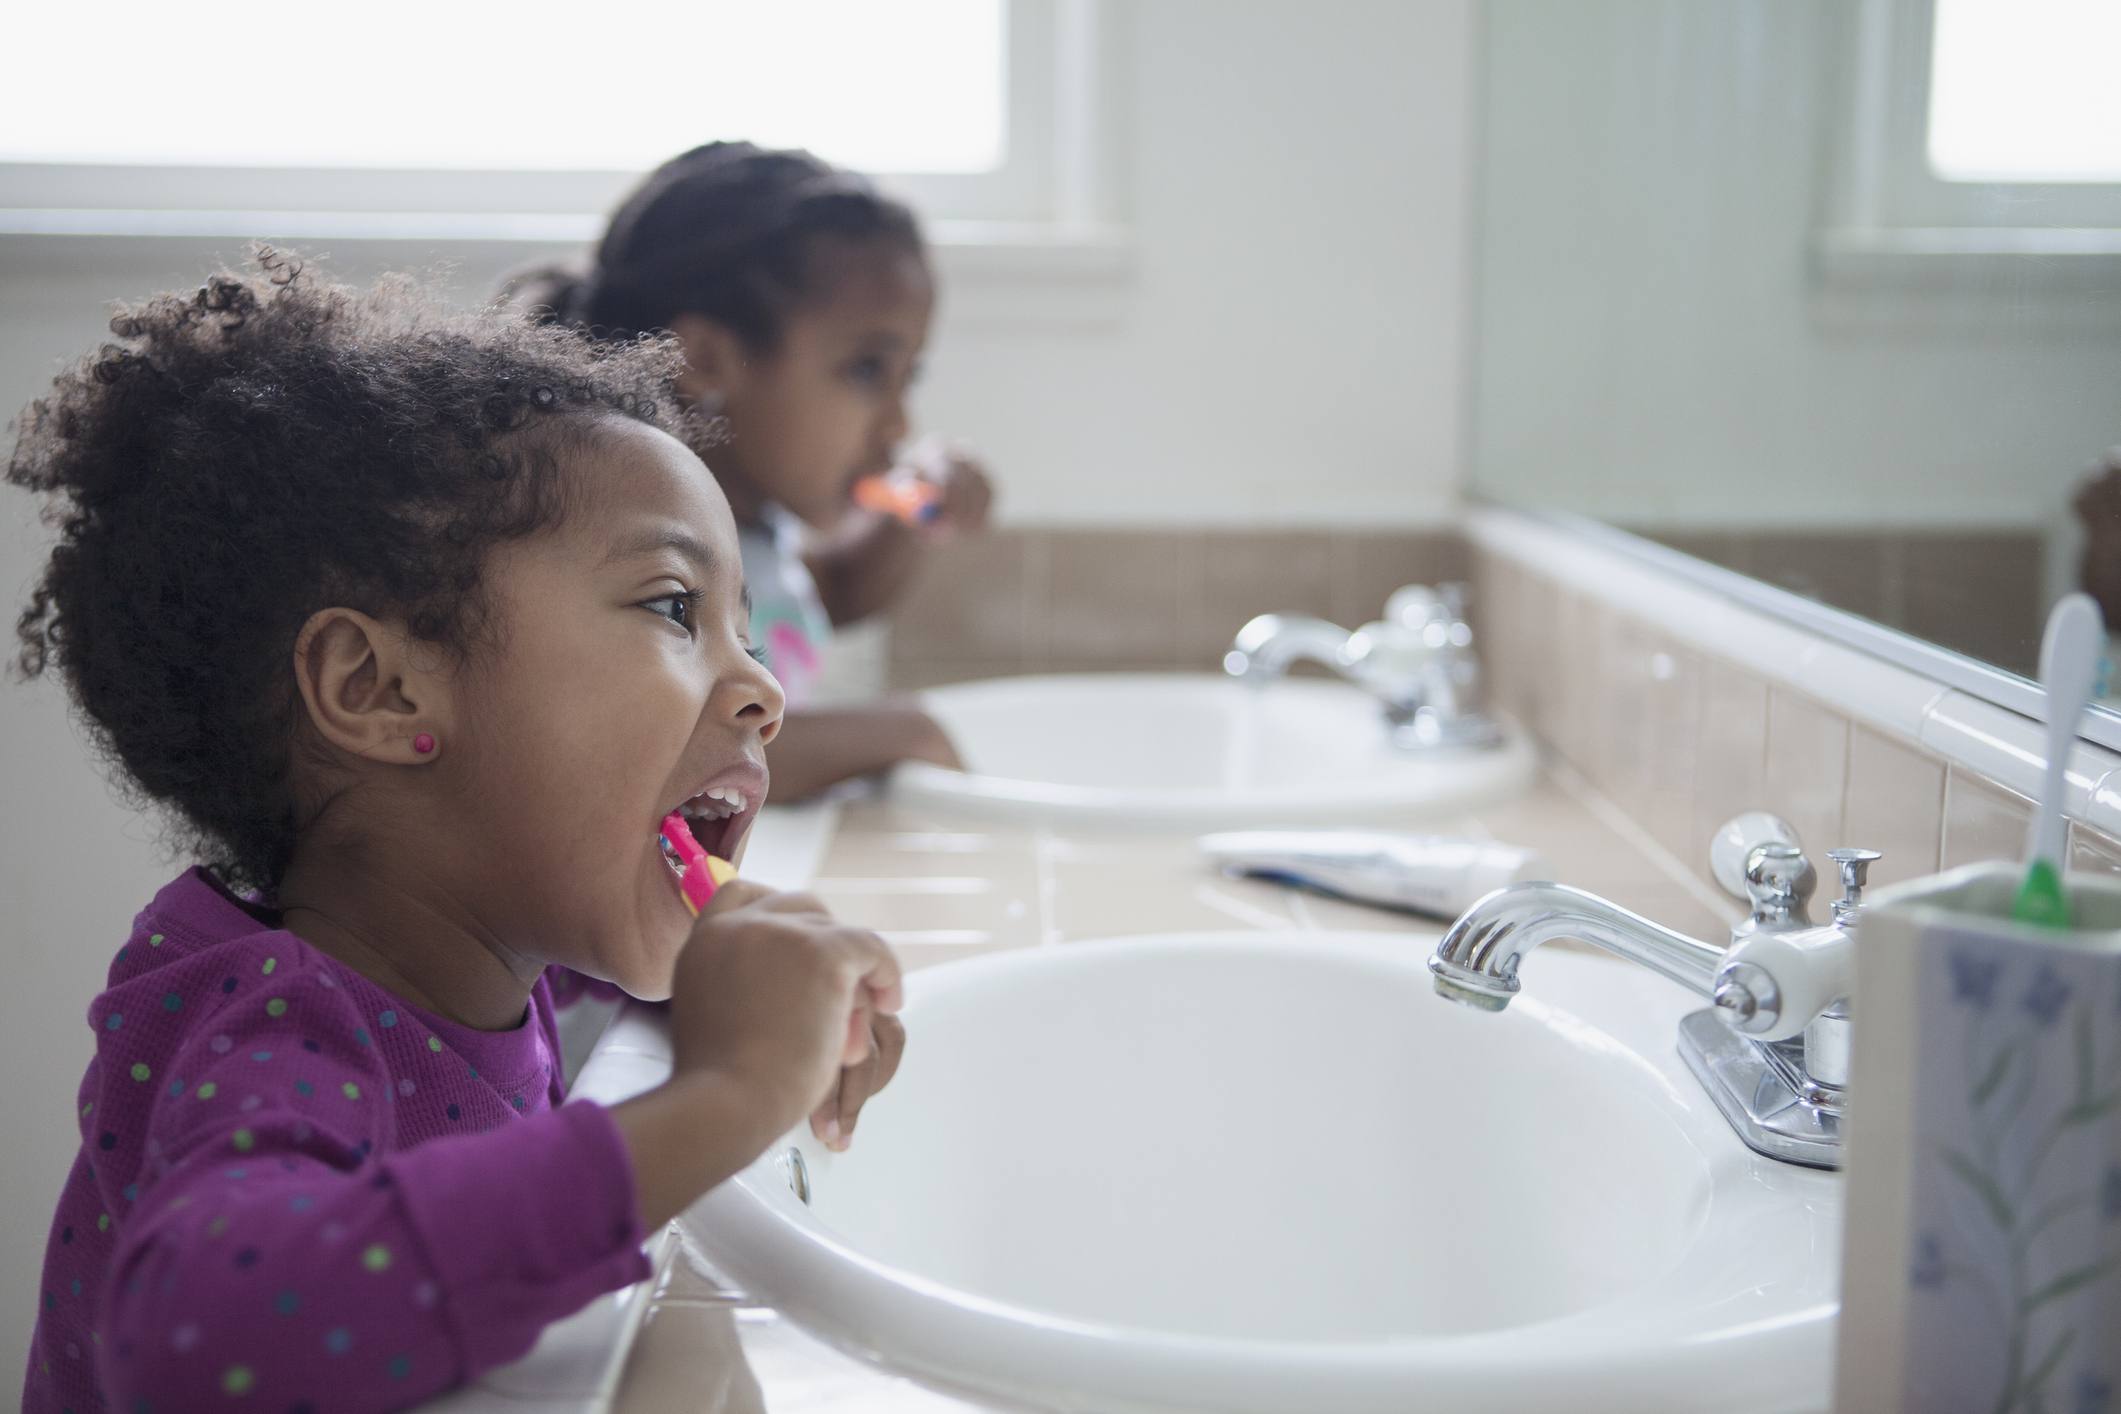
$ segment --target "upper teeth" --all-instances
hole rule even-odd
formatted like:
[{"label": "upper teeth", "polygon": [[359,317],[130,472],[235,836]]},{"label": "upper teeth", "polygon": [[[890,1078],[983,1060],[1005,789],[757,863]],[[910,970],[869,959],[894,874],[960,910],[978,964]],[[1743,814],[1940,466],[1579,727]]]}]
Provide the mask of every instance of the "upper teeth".
[{"label": "upper teeth", "polygon": [[697,812],[723,818],[743,812],[747,807],[747,798],[740,789],[717,787],[704,792],[689,803]]}]

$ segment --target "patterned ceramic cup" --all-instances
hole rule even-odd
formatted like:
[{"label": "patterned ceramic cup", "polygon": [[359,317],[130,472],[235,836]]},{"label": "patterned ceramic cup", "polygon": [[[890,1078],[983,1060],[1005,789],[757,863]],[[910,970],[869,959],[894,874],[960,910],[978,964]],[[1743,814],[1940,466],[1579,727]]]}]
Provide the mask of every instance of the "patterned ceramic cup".
[{"label": "patterned ceramic cup", "polygon": [[2066,881],[2078,926],[2070,931],[2037,930],[2008,920],[2022,866],[1982,864],[1877,892],[1858,922],[1836,1409],[1881,1414],[1891,1411],[2121,1411],[2121,879],[2073,875]]}]

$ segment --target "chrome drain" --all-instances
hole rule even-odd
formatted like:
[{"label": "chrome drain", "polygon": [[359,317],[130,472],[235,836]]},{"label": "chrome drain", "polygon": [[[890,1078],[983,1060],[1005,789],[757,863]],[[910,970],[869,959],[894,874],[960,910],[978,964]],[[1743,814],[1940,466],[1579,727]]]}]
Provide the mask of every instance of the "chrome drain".
[{"label": "chrome drain", "polygon": [[778,1159],[779,1168],[792,1193],[807,1207],[811,1201],[811,1187],[806,1163],[800,1150],[794,1146],[789,1146]]}]

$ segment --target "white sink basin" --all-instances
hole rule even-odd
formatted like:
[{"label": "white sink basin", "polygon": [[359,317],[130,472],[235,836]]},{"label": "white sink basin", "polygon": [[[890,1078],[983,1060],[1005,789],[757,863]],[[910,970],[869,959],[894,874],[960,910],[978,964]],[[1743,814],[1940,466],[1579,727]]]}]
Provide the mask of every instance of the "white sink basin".
[{"label": "white sink basin", "polygon": [[[1526,964],[1526,993],[1503,1015],[1483,1015],[1436,998],[1423,968],[1434,938],[1250,933],[1138,939],[1005,953],[929,970],[911,978],[906,1064],[841,1156],[796,1134],[689,1214],[718,1267],[825,1341],[920,1380],[1013,1404],[1056,1410],[1711,1410],[1825,1409],[1837,1285],[1839,1179],[1761,1159],[1738,1143],[1673,1051],[1673,1027],[1692,1001],[1673,985],[1608,960],[1550,951]],[[806,1209],[787,1182],[787,1148],[799,1149],[813,1192]]]},{"label": "white sink basin", "polygon": [[919,763],[902,766],[893,774],[892,791],[899,799],[1001,817],[1185,829],[1440,818],[1519,793],[1530,783],[1537,765],[1530,744],[1514,729],[1500,749],[1418,755],[1390,745],[1375,699],[1344,683],[1297,680],[1255,687],[1217,676],[1087,674],[1004,679],[939,688],[925,695],[925,704],[950,733],[968,766],[964,773]]}]

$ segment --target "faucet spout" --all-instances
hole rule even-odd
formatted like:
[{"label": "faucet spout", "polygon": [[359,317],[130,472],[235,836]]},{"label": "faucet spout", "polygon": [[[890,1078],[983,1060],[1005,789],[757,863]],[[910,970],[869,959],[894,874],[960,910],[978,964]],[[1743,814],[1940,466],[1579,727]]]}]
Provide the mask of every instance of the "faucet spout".
[{"label": "faucet spout", "polygon": [[1487,895],[1453,925],[1428,963],[1434,987],[1445,998],[1488,1011],[1502,1011],[1521,987],[1516,973],[1524,956],[1539,945],[1560,937],[1577,938],[1644,966],[1708,999],[1713,993],[1715,976],[1726,950],[1663,927],[1588,892],[1555,883],[1515,884]]},{"label": "faucet spout", "polygon": [[1345,652],[1351,632],[1327,621],[1307,616],[1264,614],[1251,620],[1239,632],[1224,659],[1224,669],[1230,676],[1244,681],[1265,682],[1282,677],[1292,663],[1302,659],[1316,662],[1345,674],[1349,666]]}]

